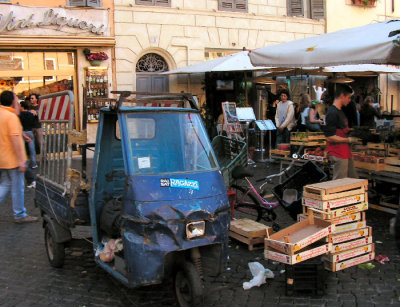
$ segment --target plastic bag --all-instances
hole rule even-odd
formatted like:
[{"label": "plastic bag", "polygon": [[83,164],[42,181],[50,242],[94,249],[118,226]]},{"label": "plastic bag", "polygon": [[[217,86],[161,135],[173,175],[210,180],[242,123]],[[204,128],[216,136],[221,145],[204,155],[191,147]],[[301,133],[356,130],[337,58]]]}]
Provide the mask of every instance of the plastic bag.
[{"label": "plastic bag", "polygon": [[259,286],[265,283],[266,283],[265,269],[261,263],[257,262],[252,262],[248,263],[249,268],[253,277],[249,282],[244,282],[243,285],[243,290],[247,290],[255,286]]},{"label": "plastic bag", "polygon": [[122,239],[120,238],[118,239],[103,239],[102,242],[103,246],[104,244],[104,248],[96,250],[96,256],[99,256],[100,260],[104,262],[109,262],[113,261],[115,252],[120,252],[123,248]]}]

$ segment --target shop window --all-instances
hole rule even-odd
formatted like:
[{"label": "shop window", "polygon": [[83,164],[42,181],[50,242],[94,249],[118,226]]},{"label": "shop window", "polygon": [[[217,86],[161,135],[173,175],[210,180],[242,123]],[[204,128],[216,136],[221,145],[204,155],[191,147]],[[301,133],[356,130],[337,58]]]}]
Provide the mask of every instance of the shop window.
[{"label": "shop window", "polygon": [[218,9],[222,11],[230,11],[247,12],[248,10],[247,0],[218,0]]},{"label": "shop window", "polygon": [[157,6],[162,6],[171,7],[171,0],[136,0],[136,4],[139,5]]},{"label": "shop window", "polygon": [[316,19],[321,19],[325,18],[325,0],[287,0],[287,12],[288,16],[293,16],[309,18]]},{"label": "shop window", "polygon": [[95,7],[97,8],[102,7],[102,0],[67,0],[67,6],[74,7]]}]

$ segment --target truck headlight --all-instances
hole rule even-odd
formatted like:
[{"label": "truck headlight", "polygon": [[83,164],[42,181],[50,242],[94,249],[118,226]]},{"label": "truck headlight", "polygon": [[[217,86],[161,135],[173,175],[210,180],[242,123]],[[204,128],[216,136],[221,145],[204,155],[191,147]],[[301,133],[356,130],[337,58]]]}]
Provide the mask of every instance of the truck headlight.
[{"label": "truck headlight", "polygon": [[193,222],[186,224],[186,235],[188,239],[190,239],[196,237],[203,236],[205,232],[205,221],[195,221],[197,222]]}]

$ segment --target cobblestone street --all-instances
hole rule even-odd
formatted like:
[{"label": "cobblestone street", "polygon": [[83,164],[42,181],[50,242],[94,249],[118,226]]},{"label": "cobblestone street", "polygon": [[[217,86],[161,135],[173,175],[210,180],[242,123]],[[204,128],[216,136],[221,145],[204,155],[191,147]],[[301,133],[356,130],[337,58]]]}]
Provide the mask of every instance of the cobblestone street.
[{"label": "cobblestone street", "polygon": [[[2,306],[177,306],[170,281],[158,286],[151,286],[133,290],[127,289],[94,264],[92,246],[86,241],[77,241],[68,248],[64,267],[60,269],[53,268],[49,265],[45,251],[42,224],[38,223],[20,225],[13,223],[10,200],[0,206],[0,235],[2,239],[0,269],[0,300]],[[370,209],[367,213],[367,224],[373,227],[373,236],[377,255],[383,254],[389,256],[390,262],[384,265],[374,261],[375,268],[371,270],[363,270],[355,266],[336,273],[327,272],[324,288],[325,294],[321,296],[285,296],[285,284],[284,265],[263,260],[263,250],[248,251],[247,246],[234,240],[230,242],[230,258],[227,270],[219,277],[208,280],[204,306],[363,306],[400,306],[400,255],[396,248],[393,238],[389,233],[389,221],[392,215]],[[268,280],[264,285],[244,291],[241,284],[252,279],[247,262],[258,261],[274,272],[276,278]],[[34,191],[26,189],[25,201],[29,214],[38,215],[38,209],[33,206]],[[279,224],[284,227],[293,222],[284,210],[278,206],[277,211]]]}]

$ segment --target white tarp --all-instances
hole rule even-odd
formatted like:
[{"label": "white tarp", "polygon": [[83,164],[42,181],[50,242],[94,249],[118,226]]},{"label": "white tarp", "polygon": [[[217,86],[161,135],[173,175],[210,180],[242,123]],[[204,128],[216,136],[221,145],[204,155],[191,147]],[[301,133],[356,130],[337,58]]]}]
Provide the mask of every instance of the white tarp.
[{"label": "white tarp", "polygon": [[248,51],[241,51],[236,53],[223,57],[191,65],[174,70],[163,73],[164,74],[183,74],[212,72],[235,71],[244,71],[261,70],[265,70],[269,68],[265,67],[256,67],[251,64],[250,59],[248,55]]},{"label": "white tarp", "polygon": [[400,65],[400,20],[391,20],[343,30],[289,42],[265,47],[251,51],[249,54],[252,64],[258,66],[293,67],[315,66],[322,67],[347,64],[364,64],[368,63],[377,64],[387,64]]}]

